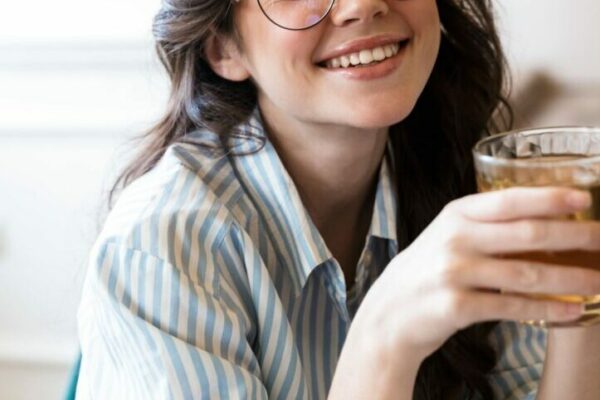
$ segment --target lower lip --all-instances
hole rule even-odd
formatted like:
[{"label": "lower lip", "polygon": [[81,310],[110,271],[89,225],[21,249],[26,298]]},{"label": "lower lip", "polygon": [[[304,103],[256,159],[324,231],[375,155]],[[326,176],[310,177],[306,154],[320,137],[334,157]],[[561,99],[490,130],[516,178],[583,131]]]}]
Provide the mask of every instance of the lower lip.
[{"label": "lower lip", "polygon": [[400,48],[397,54],[376,64],[360,67],[338,68],[328,68],[320,67],[328,73],[335,74],[353,80],[370,80],[379,79],[387,76],[397,69],[397,68],[401,63],[404,57],[404,54],[408,46],[408,43],[403,43]]}]

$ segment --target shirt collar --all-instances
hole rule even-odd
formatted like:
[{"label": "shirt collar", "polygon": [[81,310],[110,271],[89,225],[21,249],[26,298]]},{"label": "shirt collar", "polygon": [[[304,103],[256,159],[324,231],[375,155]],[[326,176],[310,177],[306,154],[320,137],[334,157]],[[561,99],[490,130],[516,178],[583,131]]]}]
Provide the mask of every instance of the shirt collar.
[{"label": "shirt collar", "polygon": [[389,138],[385,154],[380,167],[372,218],[368,237],[372,236],[388,240],[397,245],[397,234],[396,230],[397,226],[397,205],[396,186],[394,180],[394,169],[393,150]]},{"label": "shirt collar", "polygon": [[[296,187],[281,161],[274,147],[265,134],[260,114],[256,111],[251,118],[243,127],[244,135],[234,139],[234,143],[229,142],[228,146],[247,154],[231,157],[231,161],[241,182],[252,200],[264,223],[269,235],[283,257],[292,262],[285,262],[285,267],[289,268],[295,293],[299,294],[307,281],[310,274],[317,266],[332,258],[332,255],[303,205]],[[243,138],[247,136],[263,138],[264,146],[257,150],[256,144]]]},{"label": "shirt collar", "polygon": [[[256,142],[245,140],[242,135],[233,145],[235,149],[251,153],[240,157],[231,157],[237,172],[270,230],[269,234],[278,242],[279,247],[285,247],[293,261],[289,266],[296,295],[301,292],[312,272],[320,265],[333,258],[323,239],[302,202],[298,190],[264,131],[261,117],[258,108],[243,128],[252,138],[262,137],[265,145],[258,151],[256,147]],[[395,190],[393,179],[393,161],[391,144],[388,140],[385,155],[380,167],[372,218],[366,244],[370,244],[370,238],[375,237],[389,240],[394,249],[396,248],[396,216],[397,210]]]}]

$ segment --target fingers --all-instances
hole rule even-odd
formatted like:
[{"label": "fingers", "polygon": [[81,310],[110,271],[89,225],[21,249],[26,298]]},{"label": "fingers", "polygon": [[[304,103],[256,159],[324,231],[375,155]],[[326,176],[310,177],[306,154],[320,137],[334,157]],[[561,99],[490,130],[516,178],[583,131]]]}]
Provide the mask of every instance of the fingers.
[{"label": "fingers", "polygon": [[518,295],[508,294],[499,294],[483,292],[464,292],[456,291],[447,293],[440,298],[441,304],[441,314],[454,323],[456,329],[462,329],[474,323],[495,320],[540,320],[556,322],[564,322],[576,320],[583,314],[583,308],[581,304],[535,299]]},{"label": "fingers", "polygon": [[502,289],[506,291],[524,293],[537,293],[571,295],[600,295],[600,272],[586,268],[570,267],[519,260],[503,260],[492,258],[469,258],[462,261],[455,262],[442,273],[442,285],[449,287],[456,287],[464,289],[478,288],[489,289]]},{"label": "fingers", "polygon": [[[501,294],[475,293],[475,301],[479,302],[483,306],[475,309],[473,316],[478,320],[542,320],[556,322],[565,322],[574,320],[580,317],[583,312],[583,307],[581,304],[556,301],[542,300],[529,298],[517,295]],[[489,307],[488,312],[484,314],[485,307]]]},{"label": "fingers", "polygon": [[475,227],[471,227],[468,240],[464,240],[464,248],[471,251],[489,254],[514,253],[532,251],[562,251],[571,250],[600,251],[600,223],[595,221],[534,220],[523,220],[501,223],[489,223],[479,224]]},{"label": "fingers", "polygon": [[568,214],[588,208],[591,204],[591,198],[588,192],[567,188],[556,187],[534,188],[516,187],[507,189],[467,196],[451,203],[450,207],[455,210],[466,218],[482,222],[498,222],[529,218],[536,218],[555,217]]}]

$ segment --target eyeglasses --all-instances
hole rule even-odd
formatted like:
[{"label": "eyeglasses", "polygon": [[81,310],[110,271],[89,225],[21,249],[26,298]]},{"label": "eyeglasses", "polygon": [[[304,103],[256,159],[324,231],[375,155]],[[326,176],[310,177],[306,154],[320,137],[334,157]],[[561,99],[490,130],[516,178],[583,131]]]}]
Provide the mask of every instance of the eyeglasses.
[{"label": "eyeglasses", "polygon": [[[257,0],[259,6],[266,17],[274,24],[284,29],[291,30],[306,30],[320,23],[329,13],[333,7],[335,0]],[[238,2],[241,0],[234,0]]]}]

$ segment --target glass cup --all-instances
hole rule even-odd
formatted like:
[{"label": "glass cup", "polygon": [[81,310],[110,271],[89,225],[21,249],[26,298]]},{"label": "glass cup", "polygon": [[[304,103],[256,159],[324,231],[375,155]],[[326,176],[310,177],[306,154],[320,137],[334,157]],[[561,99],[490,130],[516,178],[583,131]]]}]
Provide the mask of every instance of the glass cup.
[{"label": "glass cup", "polygon": [[[593,204],[589,210],[562,217],[571,220],[600,220],[600,128],[582,127],[558,127],[514,131],[489,137],[478,142],[473,149],[478,189],[481,193],[518,186],[538,187],[549,186],[564,186],[587,190],[592,194]],[[541,293],[525,296],[584,304],[585,308],[584,314],[576,321],[565,323],[540,320],[521,322],[544,327],[585,326],[600,323],[600,295],[584,296],[576,294],[564,295],[550,295]],[[571,251],[559,252],[530,252],[500,256],[554,264],[600,269],[600,252]]]}]

